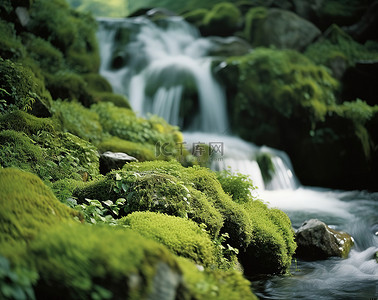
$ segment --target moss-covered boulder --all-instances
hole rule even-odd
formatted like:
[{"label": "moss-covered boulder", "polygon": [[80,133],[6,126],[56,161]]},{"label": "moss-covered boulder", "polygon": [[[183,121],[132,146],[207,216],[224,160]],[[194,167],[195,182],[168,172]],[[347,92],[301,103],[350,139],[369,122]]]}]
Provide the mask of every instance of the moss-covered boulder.
[{"label": "moss-covered boulder", "polygon": [[52,192],[36,175],[12,168],[0,169],[0,225],[1,229],[0,242],[2,245],[16,241],[29,241],[35,238],[39,233],[53,225],[71,220],[76,216],[80,216],[77,212],[60,203],[56,198]]},{"label": "moss-covered boulder", "polygon": [[164,245],[174,253],[180,256],[190,259],[200,265],[208,267],[215,266],[217,263],[216,258],[216,249],[214,244],[207,233],[194,222],[190,220],[158,213],[150,212],[135,212],[120,220],[120,225],[126,225],[135,231],[148,238],[153,239]]},{"label": "moss-covered boulder", "polygon": [[[234,200],[224,192],[221,185],[217,179],[216,174],[205,168],[195,167],[185,168],[176,162],[153,161],[155,162],[133,163],[125,165],[123,170],[110,173],[103,179],[92,183],[82,188],[75,190],[74,194],[81,202],[86,198],[99,200],[103,202],[107,200],[115,201],[120,198],[125,199],[121,215],[128,214],[137,211],[154,211],[178,217],[191,219],[199,224],[204,223],[212,238],[218,239],[222,234],[230,236],[224,243],[225,247],[237,248],[247,274],[264,273],[276,273],[285,272],[290,265],[292,255],[295,248],[290,222],[285,214],[271,210],[259,200],[255,200],[250,196],[246,198],[247,191],[239,192],[244,198]],[[245,189],[247,185],[239,185],[240,189]]]},{"label": "moss-covered boulder", "polygon": [[246,19],[245,23],[244,35],[255,47],[262,46],[268,47],[273,46],[282,49],[288,49],[303,50],[314,40],[320,35],[320,30],[311,23],[304,19],[289,11],[275,8],[256,7],[249,10],[245,17]]},{"label": "moss-covered boulder", "polygon": [[208,35],[229,36],[233,34],[240,26],[241,14],[239,10],[235,4],[228,2],[222,2],[217,4],[204,16],[203,21],[203,25],[200,27],[203,34]]},{"label": "moss-covered boulder", "polygon": [[52,99],[50,94],[46,89],[43,81],[37,78],[30,69],[14,62],[0,58],[0,113],[17,109],[20,109],[26,111],[28,110],[39,116],[49,116],[49,111]]},{"label": "moss-covered boulder", "polygon": [[88,142],[68,133],[64,133],[56,131],[50,119],[41,119],[20,111],[16,111],[1,116],[0,121],[0,127],[2,130],[0,133],[0,165],[3,167],[16,167],[36,174],[45,181],[54,181],[66,178],[74,178],[80,180],[83,176],[88,177],[94,177],[99,174],[99,156],[96,148]]}]

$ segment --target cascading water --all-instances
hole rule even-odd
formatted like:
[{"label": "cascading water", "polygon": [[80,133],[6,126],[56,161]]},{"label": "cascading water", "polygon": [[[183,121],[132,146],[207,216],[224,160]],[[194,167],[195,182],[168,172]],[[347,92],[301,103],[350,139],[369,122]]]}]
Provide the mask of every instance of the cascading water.
[{"label": "cascading water", "polygon": [[[214,44],[210,39],[201,38],[196,29],[178,17],[172,17],[160,22],[160,26],[144,17],[117,20],[99,19],[100,29],[98,35],[101,42],[101,53],[102,59],[101,72],[113,85],[115,92],[127,95],[134,110],[143,115],[150,113],[156,114],[167,120],[170,124],[177,125],[186,130],[185,137],[187,144],[221,142],[225,149],[221,158],[211,162],[211,168],[215,170],[229,169],[234,172],[240,172],[251,176],[256,186],[262,189],[293,189],[297,187],[297,182],[290,168],[290,162],[283,154],[266,147],[261,149],[236,137],[230,137],[225,134],[229,129],[226,107],[225,93],[212,74],[211,67],[212,57],[208,55]],[[268,185],[264,183],[256,158],[260,152],[270,153],[276,171]],[[193,97],[187,98],[188,93]]]},{"label": "cascading water", "polygon": [[[223,150],[211,162],[211,168],[215,170],[228,169],[250,175],[259,191],[258,196],[268,202],[270,206],[279,208],[288,214],[294,227],[298,228],[304,220],[318,218],[337,230],[346,231],[354,237],[355,245],[348,258],[344,260],[335,258],[322,261],[308,262],[299,260],[297,264],[293,264],[292,276],[279,276],[261,280],[252,280],[252,285],[256,294],[263,299],[366,299],[378,297],[378,266],[372,256],[378,251],[378,195],[361,192],[345,192],[301,187],[297,181],[290,165],[290,161],[285,153],[266,147],[258,147],[243,140],[224,134],[229,131],[224,92],[212,75],[211,68],[212,58],[209,54],[214,45],[210,39],[201,38],[195,29],[178,17],[167,18],[155,23],[144,17],[124,19],[99,19],[99,36],[102,61],[101,72],[111,83],[115,92],[127,95],[134,110],[143,115],[153,113],[164,117],[167,121],[184,129],[185,140],[189,146],[196,143],[215,144]],[[275,171],[268,183],[265,179],[257,159],[261,154],[270,156]]]}]

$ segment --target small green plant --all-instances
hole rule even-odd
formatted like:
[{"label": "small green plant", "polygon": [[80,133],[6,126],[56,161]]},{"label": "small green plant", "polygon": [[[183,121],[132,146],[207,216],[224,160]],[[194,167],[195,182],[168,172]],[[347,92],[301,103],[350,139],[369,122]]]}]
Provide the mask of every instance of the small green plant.
[{"label": "small green plant", "polygon": [[10,263],[7,258],[0,255],[0,299],[25,300],[36,300],[32,285],[36,280],[38,276],[37,272],[25,269],[12,270]]}]

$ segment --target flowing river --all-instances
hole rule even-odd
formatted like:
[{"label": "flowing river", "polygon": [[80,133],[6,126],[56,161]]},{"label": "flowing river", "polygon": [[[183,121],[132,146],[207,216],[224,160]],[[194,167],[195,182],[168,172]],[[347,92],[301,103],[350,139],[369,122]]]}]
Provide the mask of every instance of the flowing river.
[{"label": "flowing river", "polygon": [[[213,58],[210,54],[214,44],[211,39],[202,38],[196,29],[178,17],[171,17],[154,23],[144,16],[125,19],[99,19],[99,28],[98,35],[102,60],[101,74],[109,80],[115,92],[126,95],[129,99],[134,111],[145,117],[149,113],[158,114],[172,124],[183,128],[186,145],[190,148],[199,143],[217,147],[218,156],[211,161],[211,168],[215,170],[228,169],[250,175],[254,183],[259,188],[253,192],[272,207],[276,207],[287,213],[295,230],[306,220],[316,218],[324,222],[334,229],[346,232],[353,236],[355,244],[347,259],[334,258],[320,261],[311,261],[293,260],[290,275],[258,278],[250,278],[254,292],[260,299],[378,299],[378,265],[373,256],[378,250],[378,193],[369,193],[362,191],[339,191],[301,186],[296,178],[289,159],[285,153],[268,147],[259,147],[232,135],[228,124],[225,93],[212,74],[211,65]],[[259,155],[266,153],[271,157],[275,171],[270,181],[264,181],[257,159]]]}]

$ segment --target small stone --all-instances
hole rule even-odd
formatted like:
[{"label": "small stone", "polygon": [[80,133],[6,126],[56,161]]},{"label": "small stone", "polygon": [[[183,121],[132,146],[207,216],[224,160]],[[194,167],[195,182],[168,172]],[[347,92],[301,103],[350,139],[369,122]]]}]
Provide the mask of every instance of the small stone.
[{"label": "small stone", "polygon": [[134,157],[133,157],[121,152],[112,152],[108,151],[101,154],[99,162],[100,162],[100,173],[104,175],[112,170],[115,170],[120,169],[127,163],[134,161],[139,161]]}]

